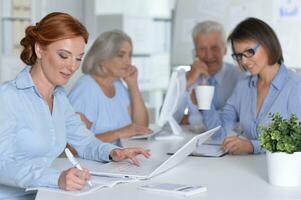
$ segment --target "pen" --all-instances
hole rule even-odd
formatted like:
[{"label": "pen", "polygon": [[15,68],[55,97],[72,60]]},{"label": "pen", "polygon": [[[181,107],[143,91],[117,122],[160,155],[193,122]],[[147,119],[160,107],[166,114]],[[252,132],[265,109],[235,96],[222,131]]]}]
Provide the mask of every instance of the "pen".
[{"label": "pen", "polygon": [[[83,170],[83,169],[76,158],[75,158],[68,148],[65,148],[65,153],[68,159],[77,169],[82,170]],[[91,181],[87,181],[87,183],[88,183],[91,188],[92,186],[92,185]]]}]

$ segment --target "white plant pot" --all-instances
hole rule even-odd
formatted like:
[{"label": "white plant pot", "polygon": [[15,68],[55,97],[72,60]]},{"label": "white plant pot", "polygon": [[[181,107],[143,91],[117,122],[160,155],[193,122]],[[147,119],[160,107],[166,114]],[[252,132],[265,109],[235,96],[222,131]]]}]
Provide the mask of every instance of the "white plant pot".
[{"label": "white plant pot", "polygon": [[301,185],[301,152],[296,152],[292,154],[282,153],[284,152],[279,152],[273,153],[267,152],[266,156],[267,160],[267,166],[269,183],[273,185],[282,186],[297,186]]}]

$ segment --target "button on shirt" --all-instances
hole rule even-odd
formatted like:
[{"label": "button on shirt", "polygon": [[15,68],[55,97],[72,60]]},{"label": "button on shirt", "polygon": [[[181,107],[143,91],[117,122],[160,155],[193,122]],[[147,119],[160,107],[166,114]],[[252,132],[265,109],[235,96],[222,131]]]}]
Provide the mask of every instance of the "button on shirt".
[{"label": "button on shirt", "polygon": [[[94,134],[85,128],[78,115],[76,115],[67,98],[64,90],[61,86],[56,87],[53,94],[54,97],[53,110],[51,114],[47,103],[40,94],[32,80],[30,73],[30,67],[26,67],[14,80],[5,83],[0,86],[0,166],[0,198],[10,198],[15,187],[14,196],[20,196],[25,195],[24,191],[17,188],[36,187],[42,186],[51,187],[58,187],[58,179],[61,171],[49,167],[51,164],[63,151],[68,141],[77,151],[80,157],[93,160],[99,160],[110,161],[108,156],[112,149],[119,147],[110,144],[104,143],[94,137]],[[9,191],[6,187],[10,187]]]},{"label": "button on shirt", "polygon": [[258,138],[259,136],[259,124],[267,125],[271,122],[268,113],[274,113],[278,112],[285,118],[289,118],[294,112],[300,120],[301,118],[301,76],[298,75],[285,67],[285,65],[281,65],[278,72],[272,81],[269,90],[269,92],[264,101],[258,114],[256,114],[257,90],[257,84],[258,76],[250,76],[239,81],[232,95],[228,100],[220,114],[216,110],[215,106],[213,104],[210,111],[202,111],[204,123],[206,124],[208,128],[212,128],[221,125],[222,129],[212,137],[216,139],[222,139],[231,131],[237,122],[240,122],[240,125],[243,132],[242,134],[250,140],[254,148],[254,153],[262,153],[263,151],[260,147]]}]

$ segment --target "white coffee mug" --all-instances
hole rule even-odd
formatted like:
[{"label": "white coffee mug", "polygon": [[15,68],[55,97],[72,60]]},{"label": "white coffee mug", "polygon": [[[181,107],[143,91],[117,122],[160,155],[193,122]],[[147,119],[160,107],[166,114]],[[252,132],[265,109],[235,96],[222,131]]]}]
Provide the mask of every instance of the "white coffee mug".
[{"label": "white coffee mug", "polygon": [[211,106],[212,101],[214,94],[214,86],[206,85],[200,85],[195,88],[196,97],[198,106],[198,109],[203,110],[209,110]]}]

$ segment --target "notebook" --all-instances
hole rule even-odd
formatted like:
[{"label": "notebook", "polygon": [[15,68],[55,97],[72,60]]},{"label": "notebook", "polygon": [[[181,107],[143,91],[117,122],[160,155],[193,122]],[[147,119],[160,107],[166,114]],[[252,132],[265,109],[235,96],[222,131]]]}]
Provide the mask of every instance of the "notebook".
[{"label": "notebook", "polygon": [[35,190],[43,191],[47,191],[55,193],[65,194],[75,196],[80,196],[89,194],[100,189],[101,188],[106,187],[103,184],[93,183],[93,186],[91,187],[87,185],[81,190],[73,191],[66,191],[58,188],[44,187],[39,187],[27,188],[26,191],[37,191]]},{"label": "notebook", "polygon": [[197,144],[204,142],[218,130],[221,126],[214,128],[203,133],[195,136],[191,139],[179,149],[171,156],[164,155],[159,159],[146,159],[142,157],[138,157],[140,163],[139,167],[132,164],[131,161],[111,162],[106,164],[100,165],[90,166],[85,166],[89,168],[91,174],[96,175],[116,176],[121,177],[127,177],[139,179],[148,179],[164,172],[180,163],[185,158],[195,150]]},{"label": "notebook", "polygon": [[227,151],[224,150],[221,145],[207,144],[203,144],[198,146],[197,146],[196,150],[192,152],[191,156],[195,156],[212,157],[220,157],[225,155],[226,153],[227,155]]},{"label": "notebook", "polygon": [[91,180],[92,184],[91,188],[87,183],[83,189],[76,191],[66,191],[58,188],[44,187],[36,187],[26,188],[26,191],[33,191],[37,190],[42,191],[47,191],[57,193],[65,194],[75,196],[79,196],[89,194],[102,188],[108,187],[112,187],[120,183],[129,183],[139,181],[136,179],[122,177],[118,177],[100,176],[91,176]]}]

